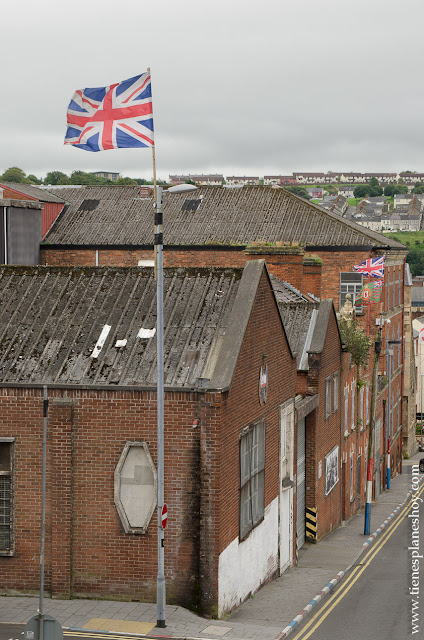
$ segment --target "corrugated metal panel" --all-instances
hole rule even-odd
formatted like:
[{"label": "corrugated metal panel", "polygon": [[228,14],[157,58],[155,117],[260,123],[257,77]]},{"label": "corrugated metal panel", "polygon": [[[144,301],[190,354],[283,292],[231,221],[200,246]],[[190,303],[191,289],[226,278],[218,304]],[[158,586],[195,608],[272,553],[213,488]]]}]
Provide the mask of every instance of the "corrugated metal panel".
[{"label": "corrugated metal panel", "polygon": [[59,215],[65,205],[61,202],[44,202],[42,212],[42,237],[43,239]]},{"label": "corrugated metal panel", "polygon": [[[156,325],[156,283],[151,269],[127,268],[59,268],[39,267],[0,268],[0,382],[86,384],[156,385],[156,338],[152,332],[143,332],[148,337],[139,337],[140,329],[153,330]],[[236,269],[166,269],[164,278],[165,360],[165,384],[172,386],[195,386],[202,373],[209,353],[221,336],[227,331],[229,315],[239,286],[242,270]],[[111,328],[97,357],[91,357],[106,324]],[[117,340],[126,341],[125,346],[117,346]]]},{"label": "corrugated metal panel", "polygon": [[[221,187],[201,187],[196,193],[198,197],[202,196],[202,202],[195,211],[184,209],[187,194],[164,194],[164,242],[171,245],[204,244],[245,245],[257,240],[263,240],[269,243],[298,241],[308,245],[390,246],[399,247],[403,245],[297,197],[282,189],[246,186],[240,189],[228,189]],[[152,245],[153,211],[153,199],[138,198],[139,186],[87,186],[83,188],[61,190],[59,195],[71,203],[69,208],[47,236],[48,242],[54,244],[96,245],[103,244]],[[100,204],[93,210],[88,210],[80,207],[84,200],[98,200]]]}]

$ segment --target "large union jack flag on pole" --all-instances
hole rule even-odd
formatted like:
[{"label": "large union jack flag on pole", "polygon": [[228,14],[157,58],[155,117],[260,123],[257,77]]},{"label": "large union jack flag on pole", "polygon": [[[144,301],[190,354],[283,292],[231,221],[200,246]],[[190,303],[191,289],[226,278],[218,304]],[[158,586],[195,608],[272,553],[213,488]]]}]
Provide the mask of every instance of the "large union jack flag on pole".
[{"label": "large union jack flag on pole", "polygon": [[150,73],[148,72],[124,81],[104,87],[94,88],[88,88],[76,91],[68,107],[67,114],[67,122],[68,126],[64,142],[91,152],[119,148],[142,147],[154,147],[153,120],[151,85]]},{"label": "large union jack flag on pole", "polygon": [[370,258],[359,264],[354,266],[354,270],[370,277],[379,278],[384,278],[384,273],[385,255],[377,258]]}]

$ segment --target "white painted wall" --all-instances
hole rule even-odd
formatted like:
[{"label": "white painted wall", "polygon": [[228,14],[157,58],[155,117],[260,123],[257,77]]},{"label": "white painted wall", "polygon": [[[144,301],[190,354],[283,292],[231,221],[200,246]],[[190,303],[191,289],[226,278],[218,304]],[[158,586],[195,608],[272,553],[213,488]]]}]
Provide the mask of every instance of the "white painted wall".
[{"label": "white painted wall", "polygon": [[265,508],[264,521],[256,527],[244,541],[240,543],[237,536],[219,556],[218,577],[218,616],[220,617],[237,606],[247,598],[251,592],[254,592],[278,570],[278,497]]}]

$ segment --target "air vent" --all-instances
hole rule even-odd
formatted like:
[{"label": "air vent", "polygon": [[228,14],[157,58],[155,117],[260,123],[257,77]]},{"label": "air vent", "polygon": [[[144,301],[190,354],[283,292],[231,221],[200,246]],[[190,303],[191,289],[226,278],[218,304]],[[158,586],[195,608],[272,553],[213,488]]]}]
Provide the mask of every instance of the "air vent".
[{"label": "air vent", "polygon": [[202,201],[203,197],[203,196],[198,197],[200,198],[194,199],[186,199],[182,206],[182,211],[189,211],[196,212],[199,207]]},{"label": "air vent", "polygon": [[78,210],[78,212],[87,211],[92,211],[96,209],[100,202],[100,200],[94,199],[85,199],[81,204]]}]

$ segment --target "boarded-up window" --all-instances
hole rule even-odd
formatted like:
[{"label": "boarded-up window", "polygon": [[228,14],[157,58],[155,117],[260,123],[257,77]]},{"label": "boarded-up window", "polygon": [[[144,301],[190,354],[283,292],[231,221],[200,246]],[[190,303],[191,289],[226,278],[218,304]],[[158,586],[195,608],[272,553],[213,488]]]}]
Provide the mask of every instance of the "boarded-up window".
[{"label": "boarded-up window", "polygon": [[265,460],[265,424],[261,422],[243,431],[240,438],[240,539],[242,539],[264,518],[264,482]]},{"label": "boarded-up window", "polygon": [[349,387],[347,384],[344,389],[344,430],[345,434],[347,434],[349,430],[348,423],[348,417],[349,397]]},{"label": "boarded-up window", "polygon": [[338,404],[339,384],[339,375],[336,371],[333,375],[333,412],[336,412],[338,409]]},{"label": "boarded-up window", "polygon": [[123,526],[126,533],[146,533],[157,502],[157,474],[146,442],[128,442],[125,446],[115,470],[115,503]]},{"label": "boarded-up window", "polygon": [[331,413],[331,377],[327,377],[325,381],[325,419],[328,419]]}]

